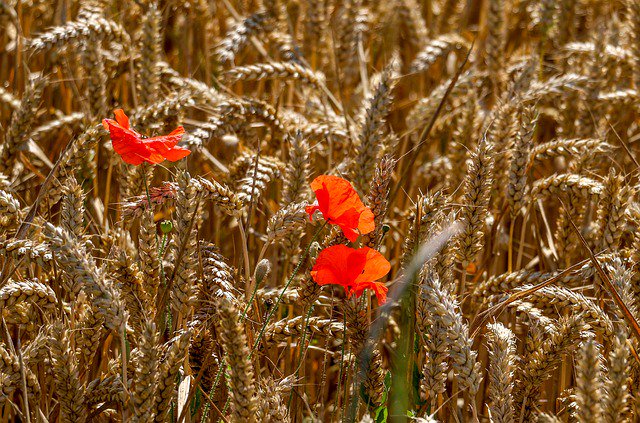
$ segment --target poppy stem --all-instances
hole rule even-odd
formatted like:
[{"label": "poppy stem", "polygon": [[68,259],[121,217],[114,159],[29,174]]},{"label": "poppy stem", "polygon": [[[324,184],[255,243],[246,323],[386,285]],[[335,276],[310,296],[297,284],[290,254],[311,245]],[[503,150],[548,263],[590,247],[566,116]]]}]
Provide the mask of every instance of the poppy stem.
[{"label": "poppy stem", "polygon": [[291,283],[297,274],[300,268],[307,258],[309,254],[311,245],[312,245],[318,236],[327,224],[326,220],[320,228],[316,231],[311,240],[308,244],[303,255],[297,264],[292,274],[287,281],[279,295],[276,302],[270,310],[262,326],[258,336],[252,348],[249,358],[251,358],[262,338],[270,320],[277,310],[283,296]]}]

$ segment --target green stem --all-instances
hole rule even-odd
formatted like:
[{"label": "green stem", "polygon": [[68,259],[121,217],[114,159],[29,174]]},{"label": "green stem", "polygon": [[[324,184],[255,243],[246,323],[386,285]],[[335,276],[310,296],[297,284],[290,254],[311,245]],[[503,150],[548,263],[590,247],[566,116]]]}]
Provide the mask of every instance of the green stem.
[{"label": "green stem", "polygon": [[291,283],[297,274],[299,270],[302,265],[306,260],[308,256],[311,246],[318,236],[322,230],[327,224],[326,220],[322,226],[318,229],[307,246],[305,251],[299,262],[297,264],[292,274],[286,283],[277,299],[276,303],[274,305],[271,309],[264,322],[262,326],[258,336],[254,344],[251,352],[249,358],[251,358],[262,338],[269,322],[273,315],[277,310],[283,296]]},{"label": "green stem", "polygon": [[[313,305],[312,303],[307,311],[302,331],[301,341],[299,345],[300,347],[300,351],[298,359],[298,364],[296,368],[295,375],[295,379],[297,380],[300,369],[303,364],[303,357],[306,350],[305,345],[306,339],[306,335],[307,331],[306,330],[309,323],[309,320],[313,311]],[[293,398],[293,390],[290,395],[288,403],[288,406],[290,409]]]},{"label": "green stem", "polygon": [[256,283],[249,300],[242,314],[240,321],[242,322],[245,320],[247,313],[251,307],[256,296],[259,285],[258,281],[256,281]]}]

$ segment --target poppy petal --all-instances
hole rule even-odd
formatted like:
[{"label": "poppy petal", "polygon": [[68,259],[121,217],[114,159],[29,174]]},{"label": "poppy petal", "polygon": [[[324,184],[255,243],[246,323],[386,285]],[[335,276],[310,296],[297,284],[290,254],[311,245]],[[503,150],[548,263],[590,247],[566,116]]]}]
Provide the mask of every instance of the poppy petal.
[{"label": "poppy petal", "polygon": [[362,212],[359,217],[358,225],[357,227],[361,234],[366,234],[371,232],[375,230],[375,226],[374,215],[372,211],[368,208],[365,208]]},{"label": "poppy petal", "polygon": [[380,282],[366,282],[359,284],[354,288],[354,292],[356,297],[360,297],[363,293],[365,289],[369,289],[373,290],[379,304],[385,304],[387,297],[388,289],[384,283]]},{"label": "poppy petal", "polygon": [[165,160],[176,161],[181,159],[189,155],[190,151],[185,148],[176,146],[186,131],[181,125],[169,134],[143,140],[142,136],[130,127],[130,123],[128,118],[122,109],[118,109],[114,111],[115,119],[103,119],[102,123],[105,128],[109,130],[114,150],[127,163],[134,165],[138,165],[143,162],[147,162],[153,164],[159,164]]},{"label": "poppy petal", "polygon": [[144,143],[148,145],[161,151],[164,149],[170,149],[174,147],[181,139],[185,132],[184,127],[180,126],[167,135],[159,136],[154,137],[143,140]]},{"label": "poppy petal", "polygon": [[321,175],[312,180],[311,187],[315,192],[318,204],[318,208],[322,213],[326,221],[339,226],[343,231],[344,235],[352,242],[356,240],[359,234],[368,233],[374,230],[375,224],[371,210],[363,204],[358,195],[349,182],[342,178],[331,175]]},{"label": "poppy petal", "polygon": [[185,148],[181,147],[174,147],[168,151],[164,154],[164,158],[169,161],[174,162],[186,157],[190,155],[191,151]]},{"label": "poppy petal", "polygon": [[355,242],[359,236],[359,232],[358,232],[353,229],[351,225],[338,224],[338,225],[341,229],[345,237],[351,242]]},{"label": "poppy petal", "polygon": [[306,206],[305,209],[306,212],[309,216],[309,220],[312,221],[313,219],[313,215],[315,212],[315,211],[319,210],[319,206],[317,205],[309,205],[311,206]]},{"label": "poppy petal", "polygon": [[366,257],[366,262],[364,266],[363,271],[355,280],[355,284],[376,281],[379,279],[387,275],[392,267],[389,262],[379,251],[367,247],[363,247],[359,249]]},{"label": "poppy petal", "polygon": [[117,109],[113,111],[116,118],[117,123],[123,127],[125,129],[129,129],[130,127],[129,119],[122,109]]},{"label": "poppy petal", "polygon": [[356,278],[362,271],[365,265],[366,255],[361,253],[356,250],[345,245],[335,245],[321,251],[311,272],[311,276],[318,285],[337,284],[346,287],[350,287]]}]

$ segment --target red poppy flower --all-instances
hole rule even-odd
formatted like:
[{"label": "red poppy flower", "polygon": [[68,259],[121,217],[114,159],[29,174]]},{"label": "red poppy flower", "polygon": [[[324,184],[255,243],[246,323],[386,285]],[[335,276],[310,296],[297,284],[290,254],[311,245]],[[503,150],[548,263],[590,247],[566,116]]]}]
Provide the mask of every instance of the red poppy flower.
[{"label": "red poppy flower", "polygon": [[305,208],[311,220],[313,214],[316,210],[320,210],[327,222],[339,226],[347,239],[352,242],[356,240],[359,234],[365,234],[371,232],[375,229],[374,216],[371,210],[363,204],[358,195],[349,182],[342,178],[336,176],[326,175],[321,175],[314,179],[310,186],[315,192],[318,203]]},{"label": "red poppy flower", "polygon": [[185,133],[184,128],[180,126],[167,135],[149,138],[145,138],[130,127],[129,120],[122,109],[118,109],[114,111],[116,120],[108,119],[103,119],[102,123],[105,128],[109,130],[114,151],[121,156],[126,163],[134,165],[139,165],[143,162],[147,162],[153,164],[157,164],[167,160],[174,162],[183,158],[190,154],[190,150],[182,147],[178,147],[177,144]]},{"label": "red poppy flower", "polygon": [[320,285],[335,284],[343,286],[350,297],[353,293],[359,298],[366,289],[373,289],[380,305],[386,301],[387,288],[382,282],[375,282],[386,275],[390,270],[390,263],[377,251],[367,247],[356,249],[343,245],[335,245],[321,251],[311,272],[313,280]]}]

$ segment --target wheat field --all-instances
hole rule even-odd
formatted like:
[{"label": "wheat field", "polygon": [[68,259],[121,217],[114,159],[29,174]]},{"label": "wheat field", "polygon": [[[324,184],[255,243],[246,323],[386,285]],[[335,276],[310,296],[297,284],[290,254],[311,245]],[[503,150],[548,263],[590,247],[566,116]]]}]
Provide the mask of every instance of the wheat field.
[{"label": "wheat field", "polygon": [[[640,195],[637,188],[640,174],[640,0],[197,0],[1,0],[0,9],[0,422],[628,422],[640,420]],[[330,214],[346,204],[357,204],[338,217]]]}]

